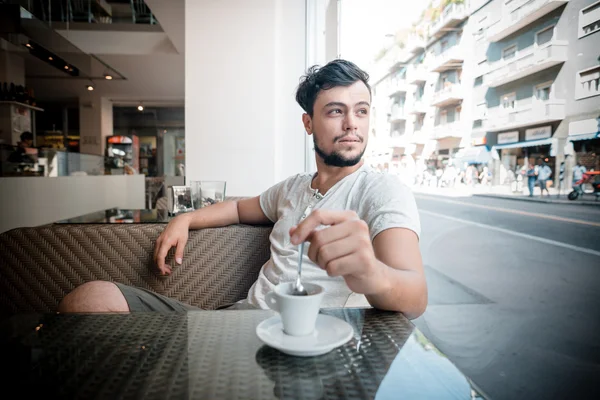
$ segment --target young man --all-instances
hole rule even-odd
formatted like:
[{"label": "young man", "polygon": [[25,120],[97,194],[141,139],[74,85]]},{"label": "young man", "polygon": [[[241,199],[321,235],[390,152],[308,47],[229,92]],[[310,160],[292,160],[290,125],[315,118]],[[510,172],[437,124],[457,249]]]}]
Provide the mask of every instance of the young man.
[{"label": "young man", "polygon": [[24,162],[27,163],[31,163],[35,162],[26,154],[26,149],[33,147],[33,134],[28,131],[24,131],[20,136],[20,141],[16,149],[10,154],[8,158],[8,162],[15,163],[20,163]]},{"label": "young man", "polygon": [[[424,313],[427,302],[427,291],[418,241],[420,226],[416,204],[410,191],[394,176],[375,172],[363,164],[362,158],[367,144],[370,115],[371,92],[367,74],[351,63],[343,60],[335,60],[321,68],[311,67],[301,82],[295,98],[306,113],[301,117],[307,134],[313,137],[318,173],[296,175],[272,187],[258,197],[237,201],[228,201],[175,217],[157,239],[154,257],[162,274],[171,274],[172,266],[164,264],[168,250],[176,246],[175,261],[181,265],[189,230],[223,226],[240,223],[251,224],[274,224],[271,236],[271,258],[263,267],[246,300],[235,308],[252,307],[267,308],[263,298],[278,282],[295,280],[300,243],[309,242],[304,247],[303,279],[324,286],[327,292],[322,307],[343,307],[352,293],[364,294],[371,305],[378,308],[402,312],[412,319]],[[191,307],[140,289],[106,282],[92,282],[79,287],[64,299],[59,310],[68,311],[124,311],[151,310],[152,306],[141,307],[142,303],[149,304],[168,302],[172,310],[184,310]]]},{"label": "young man", "polygon": [[543,197],[544,193],[545,190],[547,194],[547,196],[549,196],[549,192],[547,186],[547,182],[550,177],[551,177],[552,173],[552,169],[548,166],[546,162],[542,161],[539,168],[538,175],[538,181],[540,186],[541,192],[541,197]]}]

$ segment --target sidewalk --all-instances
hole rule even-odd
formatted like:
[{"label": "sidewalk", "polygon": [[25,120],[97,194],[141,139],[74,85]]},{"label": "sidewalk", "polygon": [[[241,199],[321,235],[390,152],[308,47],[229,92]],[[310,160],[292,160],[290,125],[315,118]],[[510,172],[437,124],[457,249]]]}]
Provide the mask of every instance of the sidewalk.
[{"label": "sidewalk", "polygon": [[577,205],[583,205],[600,207],[600,200],[596,201],[593,197],[589,196],[573,201],[567,200],[567,193],[563,192],[559,198],[558,191],[554,188],[550,188],[550,196],[541,198],[539,192],[539,187],[534,193],[534,197],[530,197],[526,194],[512,192],[509,187],[503,186],[477,186],[472,188],[461,185],[453,188],[412,187],[412,191],[416,193],[436,195],[450,197],[482,197],[503,199],[541,203]]}]

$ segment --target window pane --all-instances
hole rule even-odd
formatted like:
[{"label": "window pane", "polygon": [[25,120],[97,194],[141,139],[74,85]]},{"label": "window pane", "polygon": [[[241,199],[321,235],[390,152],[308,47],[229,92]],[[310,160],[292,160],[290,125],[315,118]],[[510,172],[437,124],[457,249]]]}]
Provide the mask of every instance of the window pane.
[{"label": "window pane", "polygon": [[516,46],[511,46],[503,51],[503,58],[505,59],[509,59],[515,57],[516,51]]},{"label": "window pane", "polygon": [[553,37],[554,31],[554,27],[546,30],[537,34],[537,43],[538,45],[542,45],[551,41]]}]

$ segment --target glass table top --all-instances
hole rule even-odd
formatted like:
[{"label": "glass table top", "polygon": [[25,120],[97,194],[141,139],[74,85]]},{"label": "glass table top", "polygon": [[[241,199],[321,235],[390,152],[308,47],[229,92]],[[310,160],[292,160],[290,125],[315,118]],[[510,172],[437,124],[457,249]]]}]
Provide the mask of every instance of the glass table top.
[{"label": "glass table top", "polygon": [[80,315],[40,314],[18,315],[0,324],[0,348],[5,379],[25,398],[40,396],[47,398],[213,398],[217,399],[246,398],[337,399],[341,398],[412,399],[484,399],[480,391],[401,314],[370,309],[322,309],[325,314],[345,320],[354,328],[354,336],[349,342],[322,356],[302,358],[284,354],[263,344],[256,335],[256,325],[275,314],[267,310],[221,311],[200,311],[177,314],[141,313]]}]

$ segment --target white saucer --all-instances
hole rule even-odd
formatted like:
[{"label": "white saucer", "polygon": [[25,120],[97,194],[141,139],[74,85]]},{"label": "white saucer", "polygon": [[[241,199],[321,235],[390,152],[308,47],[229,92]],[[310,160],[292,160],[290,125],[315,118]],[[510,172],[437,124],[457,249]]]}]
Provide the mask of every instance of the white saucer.
[{"label": "white saucer", "polygon": [[279,316],[275,316],[261,322],[256,329],[257,337],[266,344],[286,354],[303,357],[316,356],[328,353],[335,348],[344,344],[353,337],[353,329],[351,325],[341,319],[327,315],[319,314],[317,318],[315,330],[312,335],[304,336],[291,336],[284,333],[282,323]]}]

